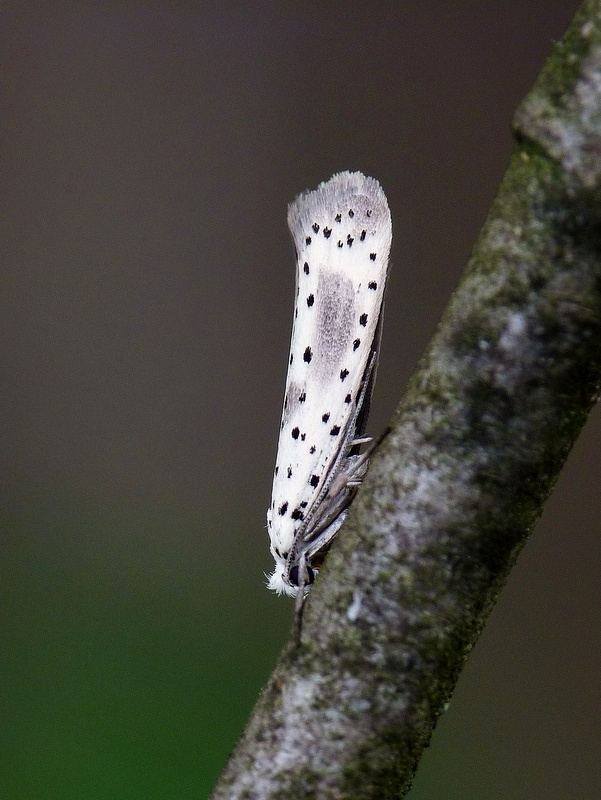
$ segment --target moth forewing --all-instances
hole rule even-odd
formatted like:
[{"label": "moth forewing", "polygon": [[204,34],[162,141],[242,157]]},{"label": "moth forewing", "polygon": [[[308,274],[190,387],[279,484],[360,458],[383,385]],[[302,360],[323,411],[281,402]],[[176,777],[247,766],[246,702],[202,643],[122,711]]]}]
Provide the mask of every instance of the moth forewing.
[{"label": "moth forewing", "polygon": [[[367,454],[358,455],[360,445],[370,441],[370,437],[357,438],[358,426],[364,418],[363,409],[369,398],[368,394],[373,386],[370,377],[375,368],[378,352],[372,352],[358,398],[355,403],[354,412],[339,448],[333,455],[328,471],[323,480],[320,491],[304,521],[297,531],[296,540],[309,542],[316,538],[320,531],[332,521],[338,507],[342,511],[352,500],[356,491],[352,491],[353,487],[359,485],[367,467]],[[344,496],[349,496],[349,500],[343,505]]]},{"label": "moth forewing", "polygon": [[294,543],[289,554],[283,576],[284,580],[290,582],[290,576],[294,567],[301,559],[305,560],[309,568],[308,573],[310,578],[319,566],[333,539],[345,520],[350,506],[366,473],[369,460],[369,452],[358,455],[359,446],[371,441],[371,437],[364,437],[357,439],[358,425],[365,419],[364,412],[365,405],[369,404],[373,383],[372,376],[375,371],[378,353],[375,349],[371,354],[354,413],[340,450],[332,464],[321,491],[312,508],[311,514],[297,531]]},{"label": "moth forewing", "polygon": [[303,194],[289,207],[288,219],[297,252],[296,299],[284,405],[268,521],[271,549],[277,566],[267,585],[279,593],[296,594],[299,574],[311,576],[309,561],[328,547],[367,467],[357,467],[358,448],[356,439],[363,433],[373,384],[381,326],[381,312],[391,238],[390,212],[378,182],[359,173],[340,173],[314,191]]}]

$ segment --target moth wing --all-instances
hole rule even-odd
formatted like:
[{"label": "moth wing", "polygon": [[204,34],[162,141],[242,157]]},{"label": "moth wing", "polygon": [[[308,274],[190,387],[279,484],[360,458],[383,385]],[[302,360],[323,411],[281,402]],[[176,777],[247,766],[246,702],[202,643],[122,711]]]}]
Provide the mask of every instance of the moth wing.
[{"label": "moth wing", "polygon": [[288,220],[297,253],[296,296],[289,364],[268,524],[274,557],[285,559],[300,530],[314,512],[343,449],[358,429],[364,427],[369,401],[356,413],[368,362],[379,343],[381,313],[391,239],[391,219],[385,196],[378,182],[359,173],[338,173],[315,190],[301,195],[289,208]]}]

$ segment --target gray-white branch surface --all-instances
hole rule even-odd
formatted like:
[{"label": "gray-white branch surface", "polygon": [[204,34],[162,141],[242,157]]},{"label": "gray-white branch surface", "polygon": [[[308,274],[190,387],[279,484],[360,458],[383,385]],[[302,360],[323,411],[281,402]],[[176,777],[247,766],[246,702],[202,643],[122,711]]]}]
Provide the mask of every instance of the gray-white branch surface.
[{"label": "gray-white branch surface", "polygon": [[367,479],[308,599],[300,648],[286,647],[214,792],[212,799],[399,798],[408,790],[414,769],[511,567],[532,528],[597,395],[601,369],[601,0],[588,0],[583,6],[515,116],[516,151],[462,280],[392,422],[391,429],[371,463]]}]

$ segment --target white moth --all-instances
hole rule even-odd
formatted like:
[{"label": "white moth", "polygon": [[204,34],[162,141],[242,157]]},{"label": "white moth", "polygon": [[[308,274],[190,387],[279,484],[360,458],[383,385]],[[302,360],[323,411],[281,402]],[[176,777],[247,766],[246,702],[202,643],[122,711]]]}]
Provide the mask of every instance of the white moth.
[{"label": "white moth", "polygon": [[360,454],[360,445],[372,440],[363,437],[375,375],[380,339],[383,302],[392,232],[390,213],[384,192],[376,180],[357,172],[340,172],[314,190],[302,194],[288,207],[288,222],[297,252],[296,295],[289,364],[271,502],[267,515],[271,552],[275,560],[275,569],[268,579],[269,589],[295,597],[311,583],[334,537],[348,513],[348,509],[367,470],[367,454]]}]

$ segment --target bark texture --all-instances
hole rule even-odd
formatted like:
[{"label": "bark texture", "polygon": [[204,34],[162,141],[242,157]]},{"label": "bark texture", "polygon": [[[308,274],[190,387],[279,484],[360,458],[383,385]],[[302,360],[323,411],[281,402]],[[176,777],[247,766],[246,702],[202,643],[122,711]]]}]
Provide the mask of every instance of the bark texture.
[{"label": "bark texture", "polygon": [[366,480],[306,604],[301,648],[286,647],[215,790],[213,800],[315,798],[399,798],[408,790],[414,769],[511,567],[532,528],[599,391],[601,361],[601,0],[586,1],[515,116],[516,150],[470,262],[371,466]]}]

